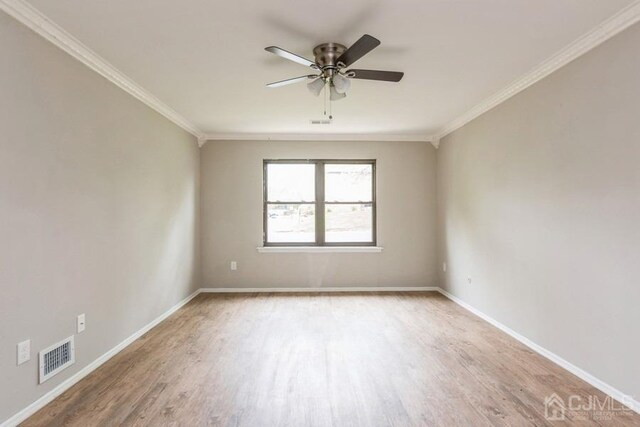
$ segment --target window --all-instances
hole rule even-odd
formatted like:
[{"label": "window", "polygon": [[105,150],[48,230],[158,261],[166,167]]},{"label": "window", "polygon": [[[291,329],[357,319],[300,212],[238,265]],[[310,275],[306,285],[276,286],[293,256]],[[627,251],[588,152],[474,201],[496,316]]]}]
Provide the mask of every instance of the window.
[{"label": "window", "polygon": [[264,246],[376,246],[375,160],[264,160],[264,205],[263,209],[264,239]]}]

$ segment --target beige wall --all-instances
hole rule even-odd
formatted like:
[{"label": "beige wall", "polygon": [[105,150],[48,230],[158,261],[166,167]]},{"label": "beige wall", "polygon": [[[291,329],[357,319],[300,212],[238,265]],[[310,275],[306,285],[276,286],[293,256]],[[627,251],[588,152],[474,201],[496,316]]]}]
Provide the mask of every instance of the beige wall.
[{"label": "beige wall", "polygon": [[[431,144],[422,142],[338,142],[210,141],[202,149],[202,215],[203,287],[343,287],[434,286],[436,282],[435,235],[435,150]],[[288,159],[323,158],[354,158],[377,159],[378,244],[384,247],[384,253],[332,254],[258,254],[255,248],[262,245],[262,159]],[[232,259],[238,262],[238,271],[230,271],[229,263]]]},{"label": "beige wall", "polygon": [[[199,151],[194,138],[0,11],[0,231],[0,422],[13,415],[199,288],[198,243],[198,209]],[[76,314],[86,313],[87,330],[76,336],[76,364],[39,386],[37,351],[75,333]],[[31,338],[31,361],[16,367],[16,343]]]},{"label": "beige wall", "polygon": [[440,247],[440,260],[448,262],[448,269],[441,279],[449,292],[528,338],[623,392],[640,398],[640,120],[640,25],[636,25],[445,138],[438,152],[438,180]]}]

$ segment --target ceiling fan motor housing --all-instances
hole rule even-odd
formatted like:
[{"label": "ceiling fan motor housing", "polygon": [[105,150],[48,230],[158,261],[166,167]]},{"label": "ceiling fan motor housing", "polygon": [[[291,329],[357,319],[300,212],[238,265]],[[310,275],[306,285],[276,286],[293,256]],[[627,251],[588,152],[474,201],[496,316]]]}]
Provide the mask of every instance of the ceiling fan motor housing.
[{"label": "ceiling fan motor housing", "polygon": [[315,61],[321,69],[325,78],[332,77],[338,67],[337,60],[347,49],[345,46],[337,43],[324,43],[315,47],[313,50]]}]

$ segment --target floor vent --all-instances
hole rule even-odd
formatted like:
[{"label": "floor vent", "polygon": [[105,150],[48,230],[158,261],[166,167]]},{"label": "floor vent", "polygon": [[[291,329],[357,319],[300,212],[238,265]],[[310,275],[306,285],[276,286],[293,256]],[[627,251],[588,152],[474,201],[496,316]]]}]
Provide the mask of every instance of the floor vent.
[{"label": "floor vent", "polygon": [[39,383],[42,383],[74,363],[75,359],[74,337],[72,336],[39,352],[39,366],[40,372],[39,379]]}]

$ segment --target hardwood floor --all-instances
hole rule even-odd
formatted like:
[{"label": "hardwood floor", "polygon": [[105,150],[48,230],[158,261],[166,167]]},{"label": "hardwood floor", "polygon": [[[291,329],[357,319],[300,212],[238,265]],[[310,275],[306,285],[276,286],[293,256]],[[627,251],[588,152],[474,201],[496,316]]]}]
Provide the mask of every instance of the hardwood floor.
[{"label": "hardwood floor", "polygon": [[550,422],[545,419],[544,398],[555,392],[565,400],[571,395],[592,396],[604,401],[605,395],[551,362],[539,356],[505,334],[436,293],[395,293],[335,294],[202,294],[26,421],[23,426],[92,425],[180,426],[421,426],[620,425],[640,425],[640,416],[629,411],[614,413],[610,420],[592,421],[592,413],[571,415],[565,422]]}]

